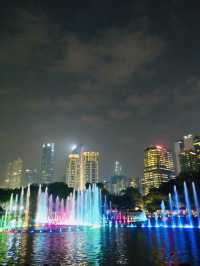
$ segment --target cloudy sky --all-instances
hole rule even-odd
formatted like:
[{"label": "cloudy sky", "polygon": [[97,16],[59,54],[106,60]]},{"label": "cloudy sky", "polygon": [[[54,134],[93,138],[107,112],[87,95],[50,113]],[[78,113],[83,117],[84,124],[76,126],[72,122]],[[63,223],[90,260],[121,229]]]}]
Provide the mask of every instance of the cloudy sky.
[{"label": "cloudy sky", "polygon": [[199,112],[200,108],[200,21],[198,1],[188,0],[170,0],[166,1],[154,0],[92,0],[88,1],[76,0],[41,1],[37,0],[11,1],[7,0],[1,3],[0,16],[0,140],[0,172],[3,179],[7,162],[19,156],[25,161],[25,167],[38,167],[40,158],[40,144],[45,141],[54,141],[56,145],[57,175],[63,175],[65,158],[72,144],[85,143],[93,149],[100,151],[102,159],[102,175],[106,176],[111,175],[113,160],[120,160],[127,175],[141,176],[143,169],[143,151],[146,146],[152,144],[163,144],[172,149],[174,141],[183,135],[189,133],[200,134]]}]

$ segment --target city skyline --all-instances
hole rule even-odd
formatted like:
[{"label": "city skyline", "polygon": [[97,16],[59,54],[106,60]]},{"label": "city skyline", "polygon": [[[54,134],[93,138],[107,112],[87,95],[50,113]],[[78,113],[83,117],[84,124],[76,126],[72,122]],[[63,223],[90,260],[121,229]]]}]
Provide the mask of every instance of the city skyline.
[{"label": "city skyline", "polygon": [[[65,165],[60,175],[59,175],[55,165],[56,158],[55,153],[55,148],[56,144],[47,142],[40,144],[41,149],[39,158],[37,158],[38,163],[38,167],[34,169],[33,164],[28,166],[23,161],[24,167],[24,175],[22,179],[22,185],[25,181],[26,171],[28,170],[27,174],[33,171],[38,171],[38,177],[40,182],[45,183],[52,182],[51,179],[56,182],[65,181],[68,185],[70,182],[67,176],[68,168],[68,164],[71,158],[74,159],[72,155],[78,155],[77,159],[80,161],[80,156],[81,150],[86,152],[92,152],[94,151],[93,147],[92,150],[89,144],[77,144],[71,143],[69,151],[64,157]],[[181,151],[191,151],[194,155],[193,151],[197,152],[197,157],[194,157],[195,161],[192,158],[192,162],[198,171],[199,167],[199,136],[190,133],[181,137],[172,144],[174,149],[170,149],[166,146],[158,144],[152,144],[144,148],[144,152],[149,147],[159,147],[159,149],[167,149],[172,155],[173,164],[177,174],[181,173],[177,168],[180,168],[180,164],[179,160],[184,159],[188,160],[187,155],[185,158]],[[111,174],[104,174],[102,170],[102,164],[104,156],[101,156],[101,161],[100,168],[98,165],[98,177],[97,179],[103,182],[104,178],[111,178],[115,173],[119,172],[123,174],[128,178],[134,176],[142,180],[144,176],[144,157],[143,160],[143,172],[140,176],[135,175],[135,173],[127,174],[129,172],[127,168],[122,167],[121,161],[116,161],[114,159],[110,162],[114,164],[114,169],[110,164]],[[51,152],[53,148],[53,169],[50,169],[51,173],[53,170],[53,174],[49,181],[43,180],[42,173],[42,164],[43,158],[46,153],[42,151],[48,149],[49,147]],[[7,171],[7,169],[2,178],[1,184],[5,186]],[[45,159],[45,164],[48,163],[48,158]],[[80,173],[80,164],[78,170],[78,173]],[[9,167],[10,160],[7,164],[7,167]],[[51,159],[49,154],[48,154],[49,159]],[[76,184],[75,188],[79,187]],[[180,154],[183,156],[179,158]],[[50,162],[50,167],[51,166],[52,162]],[[190,168],[194,171],[195,169]],[[196,162],[198,164],[195,166]],[[99,150],[97,153],[99,154]]]},{"label": "city skyline", "polygon": [[59,175],[63,172],[68,143],[88,143],[102,154],[105,159],[103,172],[110,175],[112,170],[109,163],[112,159],[121,161],[129,175],[141,175],[143,171],[143,151],[145,147],[153,143],[163,144],[173,150],[172,143],[181,136],[192,132],[196,133],[200,132],[200,125],[197,123],[200,109],[199,104],[200,91],[199,72],[200,57],[199,48],[199,24],[200,20],[197,7],[189,1],[169,1],[164,5],[157,0],[151,4],[147,1],[127,1],[123,4],[119,1],[102,1],[93,3],[74,2],[62,0],[58,3],[51,1],[48,5],[44,2],[30,0],[20,4],[16,2],[11,5],[5,0],[1,7],[1,27],[0,82],[0,117],[1,121],[0,138],[0,145],[2,152],[0,156],[0,167],[1,177],[5,170],[5,165],[9,160],[18,156],[23,156],[28,167],[36,160],[39,155],[38,146],[44,142],[56,142],[58,148],[57,167]]}]

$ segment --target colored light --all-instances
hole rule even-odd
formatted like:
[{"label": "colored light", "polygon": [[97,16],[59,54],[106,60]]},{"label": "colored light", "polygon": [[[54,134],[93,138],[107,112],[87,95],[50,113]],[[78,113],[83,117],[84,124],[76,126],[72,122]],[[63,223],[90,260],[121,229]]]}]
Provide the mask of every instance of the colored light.
[{"label": "colored light", "polygon": [[161,145],[156,145],[156,148],[160,150],[163,148]]}]

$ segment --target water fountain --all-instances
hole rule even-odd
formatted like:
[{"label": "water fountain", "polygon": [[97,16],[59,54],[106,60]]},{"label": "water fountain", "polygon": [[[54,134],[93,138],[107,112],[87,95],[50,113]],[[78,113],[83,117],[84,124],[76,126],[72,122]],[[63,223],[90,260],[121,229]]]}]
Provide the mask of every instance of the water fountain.
[{"label": "water fountain", "polygon": [[100,225],[102,222],[101,199],[101,193],[96,185],[92,185],[87,189],[75,191],[68,196],[64,204],[64,200],[57,197],[54,201],[51,194],[48,198],[47,187],[44,193],[41,190],[41,186],[39,187],[38,196],[36,216],[36,226],[54,226],[77,225]]},{"label": "water fountain", "polygon": [[161,210],[162,218],[163,226],[166,227],[167,227],[166,220],[166,210],[164,201],[162,199],[161,206]]},{"label": "water fountain", "polygon": [[174,185],[174,193],[175,201],[177,216],[178,220],[178,224],[177,226],[181,228],[182,226],[181,214],[180,207],[178,192],[177,193],[176,185]]},{"label": "water fountain", "polygon": [[193,225],[191,213],[190,198],[189,200],[188,189],[185,181],[184,184],[184,193],[185,199],[186,213],[186,217],[187,225],[191,227],[193,227]]},{"label": "water fountain", "polygon": [[[184,199],[185,207],[185,211],[182,212],[180,206],[180,202],[178,192],[176,186],[174,186],[174,191],[173,195],[169,192],[168,198],[168,202],[169,210],[166,211],[165,203],[162,199],[161,204],[161,216],[159,219],[156,212],[153,223],[147,222],[147,223],[143,225],[147,227],[152,227],[152,223],[154,227],[162,227],[183,228],[192,228],[196,227],[200,228],[200,213],[198,197],[196,189],[195,184],[196,183],[192,182],[192,187],[194,202],[195,211],[196,211],[196,215],[192,211],[191,204],[191,200],[189,196],[188,187],[186,183],[185,181],[183,184]],[[169,213],[169,217],[167,217],[167,213]]]},{"label": "water fountain", "polygon": [[29,211],[30,191],[30,186],[28,186],[26,194],[26,198],[25,196],[23,187],[21,188],[20,197],[17,193],[14,197],[13,193],[11,194],[10,199],[6,206],[5,210],[5,214],[0,218],[0,230],[9,230],[23,228],[28,228],[29,215]]},{"label": "water fountain", "polygon": [[[112,209],[111,202],[108,203],[106,197],[102,200],[100,189],[95,185],[89,186],[89,188],[76,191],[74,191],[65,199],[48,195],[48,191],[47,186],[43,191],[41,184],[38,189],[36,207],[34,208],[31,207],[32,212],[30,213],[30,186],[27,189],[21,188],[20,194],[11,194],[9,202],[6,205],[4,213],[0,219],[0,230],[21,230],[35,227],[35,229],[41,231],[46,228],[47,229],[53,230],[53,228],[57,228],[62,231],[63,227],[80,226],[99,226],[107,224],[109,225],[122,226],[126,225],[129,226],[155,227],[190,228],[196,227],[200,228],[200,213],[198,195],[194,182],[192,184],[193,199],[194,205],[190,198],[187,185],[184,181],[183,186],[184,198],[180,201],[179,196],[176,186],[173,187],[173,193],[168,195],[168,202],[161,201],[161,209],[152,214],[146,214],[140,211],[138,214],[122,212],[116,209]],[[183,210],[182,212],[180,202],[183,204]],[[191,205],[196,209],[192,211]],[[30,219],[30,214],[31,214],[32,219]]]},{"label": "water fountain", "polygon": [[198,226],[200,229],[200,214],[199,203],[197,194],[196,187],[194,182],[192,182],[192,186],[194,201],[195,207],[198,220]]},{"label": "water fountain", "polygon": [[175,227],[174,212],[173,207],[173,203],[171,193],[169,193],[169,207],[170,211],[171,225],[173,227]]}]

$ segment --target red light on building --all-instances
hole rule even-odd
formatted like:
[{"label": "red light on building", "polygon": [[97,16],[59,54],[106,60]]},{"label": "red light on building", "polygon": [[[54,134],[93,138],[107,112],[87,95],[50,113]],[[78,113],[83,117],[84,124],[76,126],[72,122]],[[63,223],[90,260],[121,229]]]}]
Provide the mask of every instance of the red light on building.
[{"label": "red light on building", "polygon": [[163,148],[161,145],[156,145],[156,148],[160,150]]}]

